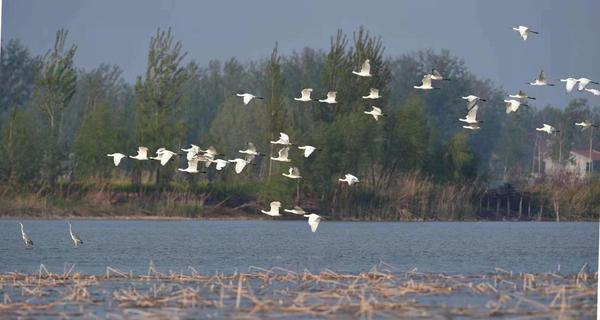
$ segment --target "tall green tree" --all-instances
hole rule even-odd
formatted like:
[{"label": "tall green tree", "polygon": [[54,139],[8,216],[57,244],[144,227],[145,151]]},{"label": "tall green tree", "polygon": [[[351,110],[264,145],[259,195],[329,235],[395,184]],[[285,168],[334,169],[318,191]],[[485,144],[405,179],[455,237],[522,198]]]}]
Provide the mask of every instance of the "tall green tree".
[{"label": "tall green tree", "polygon": [[46,120],[47,132],[47,141],[44,153],[43,180],[44,179],[45,186],[53,187],[56,182],[59,171],[59,162],[65,150],[59,144],[59,136],[61,129],[63,114],[75,92],[76,88],[77,73],[74,64],[74,59],[77,49],[75,45],[67,46],[66,41],[67,41],[68,31],[61,29],[57,31],[54,47],[46,53],[36,69],[34,95],[36,105]]},{"label": "tall green tree", "polygon": [[[159,29],[150,41],[146,72],[143,77],[138,77],[135,87],[136,101],[136,136],[139,140],[140,145],[152,148],[164,147],[169,148],[175,148],[181,145],[186,131],[186,124],[182,119],[180,112],[185,91],[184,87],[194,71],[194,65],[186,66],[182,63],[188,53],[183,51],[181,41],[175,41],[170,28],[166,31]],[[166,186],[172,177],[172,168],[166,170],[156,167],[155,171],[157,183],[161,186]]]}]

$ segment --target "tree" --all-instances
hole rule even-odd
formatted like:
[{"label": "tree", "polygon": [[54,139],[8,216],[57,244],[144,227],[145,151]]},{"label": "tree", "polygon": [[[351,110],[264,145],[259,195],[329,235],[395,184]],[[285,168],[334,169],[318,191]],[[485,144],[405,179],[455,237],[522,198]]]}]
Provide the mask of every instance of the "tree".
[{"label": "tree", "polygon": [[[183,67],[183,61],[188,53],[182,51],[182,45],[180,41],[175,42],[170,28],[166,31],[158,29],[155,35],[150,41],[146,72],[144,77],[138,77],[135,87],[136,99],[137,124],[136,130],[139,143],[151,148],[165,147],[170,148],[180,146],[185,134],[186,129],[185,122],[181,121],[180,112],[185,91],[184,87],[194,71],[194,65]],[[172,169],[161,171],[159,167],[155,170],[157,185],[166,186],[172,177]]]},{"label": "tree", "polygon": [[63,114],[75,92],[76,86],[77,74],[74,65],[74,58],[77,48],[74,44],[67,48],[66,43],[68,31],[61,29],[57,31],[54,47],[48,51],[36,69],[35,78],[35,86],[34,91],[35,103],[38,108],[45,117],[47,128],[47,142],[44,157],[43,179],[46,186],[51,187],[55,185],[58,174],[60,157],[62,156],[63,149],[59,144],[59,134],[61,130],[62,120]]},{"label": "tree", "polygon": [[15,106],[24,106],[30,97],[34,86],[35,66],[38,61],[32,57],[28,49],[22,45],[20,41],[12,39],[2,49],[2,54],[0,57],[0,114],[5,111]]},{"label": "tree", "polygon": [[462,131],[453,136],[448,143],[443,158],[443,164],[446,173],[445,175],[447,179],[458,182],[464,182],[467,180],[472,179],[476,176],[477,160],[469,146],[469,135],[466,131]]}]

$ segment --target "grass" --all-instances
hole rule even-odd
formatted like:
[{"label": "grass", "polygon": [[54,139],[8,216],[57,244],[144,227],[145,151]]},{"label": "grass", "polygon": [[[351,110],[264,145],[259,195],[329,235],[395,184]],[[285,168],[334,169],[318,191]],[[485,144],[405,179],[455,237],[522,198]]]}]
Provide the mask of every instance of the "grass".
[{"label": "grass", "polygon": [[190,266],[187,272],[161,273],[150,263],[147,274],[135,275],[107,266],[105,275],[84,275],[74,272],[74,265],[62,274],[51,274],[41,265],[38,274],[7,273],[0,275],[0,287],[4,293],[0,311],[6,317],[93,317],[99,312],[111,317],[191,317],[199,312],[216,317],[294,318],[303,317],[359,317],[422,318],[451,317],[474,318],[494,317],[567,318],[594,317],[597,307],[597,273],[590,274],[584,266],[578,274],[565,275],[553,273],[534,274],[526,273],[516,274],[500,269],[493,273],[466,275],[452,275],[421,273],[414,270],[403,272],[394,272],[392,267],[382,263],[367,272],[356,274],[346,274],[329,271],[319,273],[297,272],[275,267],[270,269],[251,267],[248,272],[229,274],[201,274]]}]

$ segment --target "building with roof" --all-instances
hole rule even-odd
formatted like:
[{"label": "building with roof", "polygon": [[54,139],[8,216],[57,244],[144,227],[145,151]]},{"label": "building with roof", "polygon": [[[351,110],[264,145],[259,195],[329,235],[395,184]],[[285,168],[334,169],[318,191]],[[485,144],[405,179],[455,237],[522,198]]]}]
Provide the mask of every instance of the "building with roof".
[{"label": "building with roof", "polygon": [[575,177],[583,179],[587,176],[589,172],[600,172],[600,151],[594,150],[591,151],[591,158],[589,149],[572,149],[569,154],[569,159],[562,166],[547,156],[544,160],[544,173],[547,175],[553,175],[561,173],[566,173],[574,175]]}]

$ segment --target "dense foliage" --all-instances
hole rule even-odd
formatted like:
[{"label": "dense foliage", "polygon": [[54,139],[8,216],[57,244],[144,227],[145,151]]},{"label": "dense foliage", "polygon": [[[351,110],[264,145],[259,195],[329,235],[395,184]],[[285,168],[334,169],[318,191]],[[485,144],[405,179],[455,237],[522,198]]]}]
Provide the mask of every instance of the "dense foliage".
[{"label": "dense foliage", "polygon": [[[217,192],[224,185],[236,187],[261,205],[278,199],[289,205],[300,203],[332,214],[357,216],[376,212],[391,218],[406,213],[429,219],[436,212],[473,212],[476,205],[475,195],[485,189],[487,182],[499,180],[525,186],[536,169],[535,157],[541,152],[561,162],[569,161],[568,149],[588,147],[589,136],[573,127],[572,122],[588,119],[600,122],[600,108],[582,99],[573,100],[568,106],[541,106],[523,107],[516,113],[505,115],[503,101],[506,94],[502,88],[471,73],[463,61],[447,52],[428,50],[399,55],[387,54],[382,40],[362,28],[349,36],[340,31],[332,37],[329,51],[306,48],[286,56],[279,53],[276,43],[270,57],[244,64],[235,59],[210,62],[204,66],[196,64],[170,30],[158,30],[150,40],[146,72],[132,85],[123,80],[119,66],[101,65],[92,70],[77,69],[74,62],[78,47],[69,43],[68,32],[59,29],[54,47],[41,57],[35,57],[17,40],[8,41],[2,48],[0,67],[0,181],[4,188],[43,195],[55,192],[57,186],[86,186],[96,190],[127,188],[138,191],[196,190]],[[315,145],[320,149],[309,159],[303,158],[299,150],[292,148],[290,156],[304,178],[297,184],[280,176],[290,167],[261,157],[240,176],[230,168],[218,173],[212,167],[206,175],[188,175],[175,170],[185,166],[184,156],[162,168],[156,162],[127,160],[116,169],[106,154],[116,152],[133,155],[138,145],[149,147],[151,151],[164,147],[176,151],[193,143],[205,147],[212,145],[232,159],[251,140],[261,153],[272,154],[278,150],[268,143],[282,131],[289,134],[293,143]],[[474,94],[488,99],[480,108],[480,117],[486,121],[479,132],[467,132],[456,119],[465,115],[464,102],[459,97]],[[452,80],[440,84],[440,90],[418,91],[411,88],[433,67]],[[293,101],[303,88],[314,88],[313,96],[323,98],[328,91],[338,91],[338,104]],[[554,124],[561,132],[549,138],[538,135],[534,129],[544,122]],[[360,78],[350,74],[368,58],[371,62],[372,78]],[[361,183],[351,189],[336,180],[349,172],[361,178]],[[265,97],[246,106],[234,95],[239,92],[250,92]],[[362,112],[375,103],[387,116],[377,121]],[[362,99],[372,88],[379,88],[382,98],[374,101]],[[600,145],[600,135],[596,134],[595,146]]]}]

